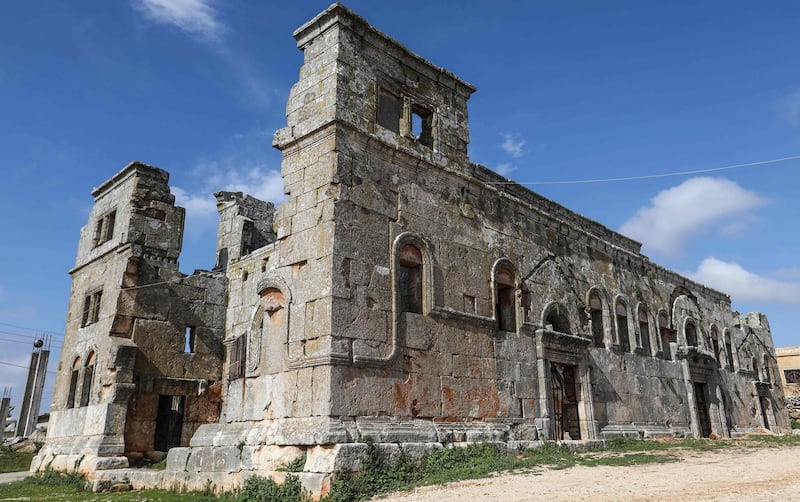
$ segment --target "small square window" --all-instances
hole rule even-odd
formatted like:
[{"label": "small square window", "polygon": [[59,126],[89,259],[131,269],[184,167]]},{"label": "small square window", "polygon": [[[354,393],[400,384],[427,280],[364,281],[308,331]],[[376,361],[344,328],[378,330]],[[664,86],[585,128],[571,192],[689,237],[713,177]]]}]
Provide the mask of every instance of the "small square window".
[{"label": "small square window", "polygon": [[431,147],[433,146],[433,114],[431,111],[419,106],[413,106],[411,116],[411,133],[418,142],[426,146]]}]

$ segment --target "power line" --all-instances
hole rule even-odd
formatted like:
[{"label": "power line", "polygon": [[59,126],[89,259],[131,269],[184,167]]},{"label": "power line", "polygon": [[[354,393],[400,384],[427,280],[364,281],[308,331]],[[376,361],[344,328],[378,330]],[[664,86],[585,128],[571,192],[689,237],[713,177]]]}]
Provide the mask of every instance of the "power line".
[{"label": "power line", "polygon": [[23,344],[27,345],[31,345],[31,342],[29,341],[13,340],[5,339],[1,339],[0,337],[0,341],[6,342]]},{"label": "power line", "polygon": [[[0,329],[0,334],[8,336],[13,336],[26,339],[30,342],[24,342],[27,343],[43,338],[36,335],[27,335],[1,330]],[[51,341],[51,345],[62,345],[63,342],[59,341]]]},{"label": "power line", "polygon": [[570,184],[581,184],[628,181],[679,176],[704,173],[771,164],[793,160],[800,159],[800,155],[779,158],[747,163],[711,168],[657,174],[611,178],[586,179],[582,180],[544,181],[522,182],[509,181],[503,182],[487,182],[487,184],[500,185],[547,185]]},{"label": "power line", "polygon": [[[11,363],[0,361],[0,364],[24,369],[29,369],[29,367],[27,366]],[[47,371],[47,373],[52,374],[57,374],[57,372],[53,371]]]},{"label": "power line", "polygon": [[47,334],[59,336],[63,337],[63,333],[56,332],[38,328],[27,327],[8,323],[0,322],[0,325],[7,326],[15,328],[29,331],[33,331]]}]

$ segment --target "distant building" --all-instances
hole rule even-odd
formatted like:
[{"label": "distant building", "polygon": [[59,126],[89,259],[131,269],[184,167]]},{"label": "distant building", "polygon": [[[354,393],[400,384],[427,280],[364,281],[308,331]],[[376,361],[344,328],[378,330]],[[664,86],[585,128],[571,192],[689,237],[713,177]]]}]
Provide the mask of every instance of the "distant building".
[{"label": "distant building", "polygon": [[[300,478],[312,491],[321,491],[332,471],[353,468],[369,437],[384,450],[424,451],[441,444],[482,441],[504,442],[514,450],[542,440],[581,441],[616,437],[729,437],[765,429],[788,432],[789,424],[766,316],[733,312],[728,296],[657,265],[640,253],[640,244],[506,179],[469,159],[468,99],[476,88],[408,50],[337,3],[294,32],[305,61],[287,103],[287,126],[276,133],[273,145],[283,153],[282,174],[288,200],[277,207],[240,193],[216,193],[220,217],[215,268],[186,275],[178,271],[185,210],[174,205],[166,171],[134,161],[94,190],[95,205],[81,234],[47,441],[31,468],[79,469],[101,479],[128,477],[136,486],[233,486],[251,474],[269,474],[305,451],[307,460]],[[121,469],[167,452],[166,471]]]},{"label": "distant building", "polygon": [[776,348],[777,364],[781,382],[784,388],[787,406],[787,410],[791,420],[800,421],[800,347]]}]

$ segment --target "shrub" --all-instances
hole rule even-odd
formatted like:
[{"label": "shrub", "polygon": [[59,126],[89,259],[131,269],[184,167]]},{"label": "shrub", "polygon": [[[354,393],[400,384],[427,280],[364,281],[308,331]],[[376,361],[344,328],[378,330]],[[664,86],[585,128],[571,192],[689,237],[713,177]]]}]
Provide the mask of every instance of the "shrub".
[{"label": "shrub", "polygon": [[295,476],[288,475],[282,484],[278,484],[274,480],[258,476],[254,476],[247,479],[243,487],[237,491],[233,500],[237,502],[303,502],[310,501],[310,498],[304,489],[299,479]]}]

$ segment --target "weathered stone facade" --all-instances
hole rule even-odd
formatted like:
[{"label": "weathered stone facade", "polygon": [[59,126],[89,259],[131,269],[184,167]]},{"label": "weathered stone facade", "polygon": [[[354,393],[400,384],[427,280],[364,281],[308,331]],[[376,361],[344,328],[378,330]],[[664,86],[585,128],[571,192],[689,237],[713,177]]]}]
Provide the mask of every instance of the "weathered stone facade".
[{"label": "weathered stone facade", "polygon": [[[253,473],[268,474],[305,451],[308,457],[301,478],[313,491],[321,491],[331,471],[355,468],[367,437],[389,451],[401,445],[413,455],[445,444],[472,441],[502,442],[513,449],[545,440],[598,440],[615,436],[735,436],[765,428],[783,433],[789,426],[780,379],[774,379],[774,348],[765,316],[732,312],[729,297],[655,264],[640,253],[640,244],[469,161],[468,100],[476,88],[412,53],[337,3],[294,33],[305,60],[287,103],[287,126],[275,133],[274,146],[283,153],[282,172],[287,200],[277,207],[237,193],[217,193],[220,222],[215,270],[184,276],[177,271],[183,220],[160,169],[133,163],[94,192],[97,202],[80,241],[50,434],[32,468],[77,466],[99,478],[127,477],[138,485],[232,486]],[[177,395],[184,420],[179,442],[168,445],[167,471],[107,470],[151,454],[168,411],[157,404]],[[96,371],[88,406],[67,405],[73,366],[82,374],[87,354],[94,354]],[[91,232],[115,209],[117,227],[112,238],[99,244]],[[85,301],[92,315],[92,293],[103,287],[97,321],[80,328]],[[196,346],[184,349],[191,327]]]}]

